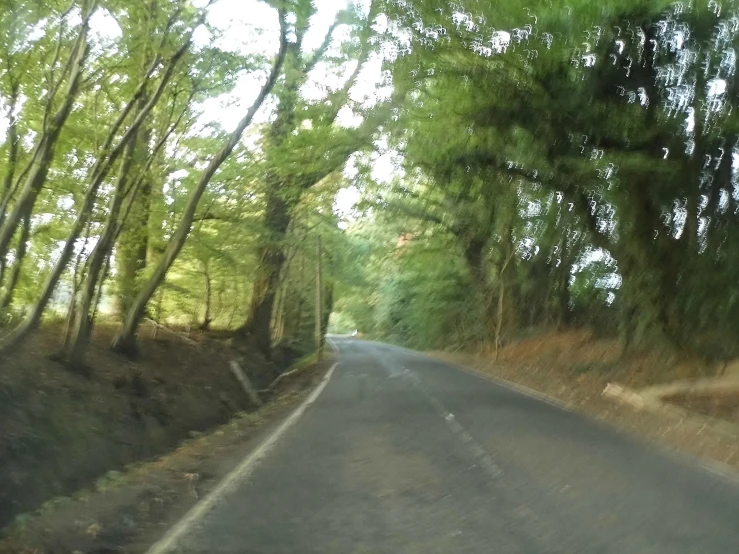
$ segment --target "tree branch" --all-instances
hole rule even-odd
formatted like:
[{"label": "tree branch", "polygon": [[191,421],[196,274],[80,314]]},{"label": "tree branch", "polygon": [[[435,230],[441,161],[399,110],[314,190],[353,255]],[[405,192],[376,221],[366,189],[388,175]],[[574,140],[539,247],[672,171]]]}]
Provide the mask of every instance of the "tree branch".
[{"label": "tree branch", "polygon": [[325,54],[332,40],[334,31],[340,24],[340,16],[343,12],[339,12],[334,21],[330,26],[320,46],[316,49],[303,67],[303,72],[306,74],[313,70],[317,64]]}]

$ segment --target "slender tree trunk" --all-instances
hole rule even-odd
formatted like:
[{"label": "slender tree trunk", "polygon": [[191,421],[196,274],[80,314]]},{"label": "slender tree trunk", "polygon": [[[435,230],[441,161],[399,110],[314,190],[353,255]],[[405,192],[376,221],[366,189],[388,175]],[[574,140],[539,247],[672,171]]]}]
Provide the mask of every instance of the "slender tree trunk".
[{"label": "slender tree trunk", "polygon": [[279,306],[276,325],[273,335],[273,343],[276,344],[280,343],[283,339],[285,330],[286,313],[289,289],[284,289],[282,299]]},{"label": "slender tree trunk", "polygon": [[[154,319],[157,323],[161,322],[162,309],[165,289],[160,289],[157,298]],[[152,335],[153,340],[156,340],[158,335],[159,326],[155,324],[154,328],[153,337]]]},{"label": "slender tree trunk", "polygon": [[300,270],[298,282],[298,288],[296,289],[297,299],[297,304],[294,317],[292,322],[290,335],[293,340],[299,339],[300,337],[303,313],[304,301],[305,257],[301,255],[300,260]]},{"label": "slender tree trunk", "polygon": [[[276,306],[273,311],[272,323],[271,325],[272,345],[276,345],[282,341],[285,335],[286,320],[290,298],[291,290],[289,279],[293,260],[298,252],[298,248],[294,247],[286,256],[277,286]],[[292,234],[295,220],[291,218],[291,223],[287,231],[287,235]],[[308,231],[301,237],[301,242],[305,241]],[[303,270],[302,265],[301,268],[301,277]]]},{"label": "slender tree trunk", "polygon": [[293,340],[302,340],[301,334],[303,327],[303,321],[305,302],[305,300],[302,294],[299,296],[295,314],[295,319],[293,324],[292,337]]},{"label": "slender tree trunk", "polygon": [[515,253],[511,240],[512,238],[511,227],[509,224],[506,228],[502,238],[503,246],[503,260],[500,268],[498,274],[499,287],[496,319],[494,337],[494,360],[497,361],[498,354],[501,342],[501,338],[504,321],[505,306],[506,284],[506,270]]},{"label": "slender tree trunk", "polygon": [[7,118],[8,122],[7,136],[8,152],[6,171],[3,181],[2,191],[0,193],[0,226],[3,224],[8,205],[14,192],[14,188],[15,173],[18,160],[19,148],[19,137],[18,135],[16,111],[19,93],[17,83],[12,83],[8,106],[8,114]]},{"label": "slender tree trunk", "polygon": [[686,196],[686,217],[683,232],[681,238],[685,244],[685,257],[681,258],[683,263],[687,260],[691,260],[697,254],[698,224],[698,205],[701,194],[700,185],[701,177],[704,169],[702,159],[691,159],[689,162],[689,172],[691,185],[695,188]]},{"label": "slender tree trunk", "polygon": [[208,264],[206,262],[203,273],[204,279],[204,310],[203,321],[199,328],[204,331],[209,331],[212,319],[211,312],[211,280],[208,268]]},{"label": "slender tree trunk", "polygon": [[81,286],[76,304],[74,320],[69,341],[65,342],[65,349],[63,356],[68,365],[72,367],[77,367],[82,365],[92,329],[91,309],[101,273],[109,257],[115,241],[115,235],[122,205],[129,180],[129,174],[133,161],[133,156],[136,146],[137,137],[135,133],[125,148],[120,168],[116,187],[110,202],[108,214],[102,231],[89,258],[87,274]]},{"label": "slender tree trunk", "polygon": [[[151,214],[151,207],[152,185],[149,174],[145,174],[135,196],[129,202],[127,223],[120,233],[116,249],[116,262],[117,304],[119,315],[122,318],[130,308],[138,292],[138,283],[140,276],[146,267],[149,244],[149,221]],[[149,129],[142,131],[142,139],[138,142],[135,163],[136,167],[145,167],[142,153],[148,157],[151,134]]]},{"label": "slender tree trunk", "polygon": [[275,316],[273,319],[271,331],[272,340],[272,344],[276,344],[279,343],[282,337],[282,332],[281,328],[284,314],[287,292],[287,284],[284,279],[282,283],[278,288],[278,291],[276,299]]},{"label": "slender tree trunk", "polygon": [[231,330],[232,328],[233,322],[237,312],[240,305],[244,305],[241,302],[241,296],[242,298],[241,290],[239,286],[239,280],[238,276],[233,279],[233,284],[235,289],[233,297],[234,301],[228,321],[226,325],[226,329]]},{"label": "slender tree trunk", "polygon": [[279,76],[287,47],[285,13],[280,9],[279,14],[281,30],[281,40],[279,52],[268,79],[259,94],[222,149],[211,161],[200,177],[188,200],[178,226],[168,244],[157,266],[149,279],[143,286],[127,314],[122,328],[113,341],[112,348],[121,353],[132,355],[136,350],[136,333],[149,301],[161,283],[180,252],[190,232],[199,201],[213,176],[233,150],[264,100],[272,89]]},{"label": "slender tree trunk", "polygon": [[466,263],[471,276],[478,289],[483,301],[483,313],[486,336],[489,338],[494,336],[496,318],[493,300],[495,295],[490,286],[488,272],[486,265],[485,252],[487,245],[487,239],[480,237],[465,239],[463,252]]},{"label": "slender tree trunk", "polygon": [[5,286],[5,291],[2,299],[0,302],[0,314],[11,306],[14,295],[20,276],[23,262],[27,253],[28,243],[30,235],[30,217],[27,215],[24,219],[22,225],[14,262],[10,275]]},{"label": "slender tree trunk", "polygon": [[494,361],[497,361],[498,353],[500,347],[502,326],[503,326],[504,312],[505,284],[504,275],[502,271],[499,275],[499,286],[497,308],[497,316],[495,325],[494,340]]},{"label": "slender tree trunk", "polygon": [[91,328],[94,328],[95,319],[97,315],[104,291],[104,286],[107,279],[110,267],[111,254],[109,253],[107,257],[101,274],[92,305],[92,312],[90,316],[91,322]]},{"label": "slender tree trunk", "polygon": [[75,43],[71,51],[67,64],[70,68],[70,72],[60,108],[48,120],[42,130],[29,165],[24,172],[26,176],[24,184],[12,210],[4,216],[0,230],[0,257],[5,257],[10,243],[20,222],[31,214],[37,197],[45,182],[50,165],[54,157],[55,148],[60,134],[79,92],[84,64],[89,50],[87,42],[90,19],[96,7],[95,2],[88,2]]},{"label": "slender tree trunk", "polygon": [[322,261],[322,247],[321,238],[319,234],[317,241],[317,261],[316,284],[316,302],[315,311],[316,315],[315,328],[315,344],[318,360],[322,360],[323,346],[322,326],[324,301],[323,294]]},{"label": "slender tree trunk", "polygon": [[112,167],[138,131],[141,125],[159,100],[170,80],[177,64],[190,46],[192,31],[184,43],[168,62],[155,91],[134,119],[114,148],[112,146],[116,132],[144,93],[145,81],[140,84],[112,127],[109,132],[102,150],[91,172],[91,181],[61,253],[57,262],[49,275],[38,300],[22,323],[12,332],[0,341],[0,355],[5,354],[20,345],[37,326],[58,282],[70,259],[76,241],[88,221],[97,197],[98,191]]},{"label": "slender tree trunk", "polygon": [[568,227],[565,227],[562,231],[562,238],[560,242],[560,265],[558,269],[559,278],[558,311],[558,326],[568,325],[570,321],[570,315],[569,308],[570,296],[569,283],[571,266],[569,256],[568,231]]},{"label": "slender tree trunk", "polygon": [[87,265],[82,263],[83,258],[88,244],[90,227],[88,226],[86,230],[83,244],[74,262],[72,274],[72,289],[62,334],[62,348],[65,348],[69,342],[76,306],[76,301],[81,281],[84,277],[85,267]]},{"label": "slender tree trunk", "polygon": [[334,292],[332,283],[324,287],[324,301],[322,317],[321,328],[322,343],[325,343],[325,339],[331,314],[333,309],[334,299]]}]

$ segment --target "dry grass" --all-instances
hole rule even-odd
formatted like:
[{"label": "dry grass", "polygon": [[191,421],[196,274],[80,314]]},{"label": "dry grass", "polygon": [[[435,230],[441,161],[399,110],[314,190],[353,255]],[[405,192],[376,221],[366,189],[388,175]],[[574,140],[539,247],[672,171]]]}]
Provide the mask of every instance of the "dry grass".
[{"label": "dry grass", "polygon": [[724,391],[684,393],[675,394],[665,397],[664,400],[687,410],[693,412],[714,418],[722,419],[735,424],[739,424],[739,391],[733,390],[728,390]]},{"label": "dry grass", "polygon": [[480,370],[556,398],[574,409],[665,446],[682,450],[702,458],[711,459],[739,468],[739,427],[716,422],[712,419],[734,410],[731,403],[694,399],[684,402],[682,407],[693,410],[694,416],[678,411],[659,413],[634,409],[602,397],[602,391],[609,382],[616,382],[635,388],[645,387],[650,385],[719,374],[724,369],[720,366],[709,367],[695,359],[680,359],[673,355],[658,351],[624,354],[621,345],[611,340],[596,339],[587,331],[572,330],[563,332],[551,331],[510,344],[501,349],[496,364],[490,350],[473,354],[436,352],[436,357]]},{"label": "dry grass", "polygon": [[[626,385],[636,388],[682,379],[689,379],[713,375],[721,371],[721,365],[708,366],[698,358],[681,356],[661,350],[653,350],[637,352],[625,352],[621,343],[614,339],[595,338],[592,332],[582,329],[559,331],[553,330],[506,345],[499,351],[498,360],[501,364],[516,367],[524,367],[546,365],[548,369],[567,376],[571,373],[593,375],[601,381],[617,380]],[[491,358],[493,353],[487,350],[483,355]]]}]

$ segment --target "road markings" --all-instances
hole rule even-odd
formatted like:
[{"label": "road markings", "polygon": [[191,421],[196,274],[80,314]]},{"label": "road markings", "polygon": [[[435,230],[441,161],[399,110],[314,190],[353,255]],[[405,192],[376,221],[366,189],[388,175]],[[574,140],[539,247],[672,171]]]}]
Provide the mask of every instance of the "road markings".
[{"label": "road markings", "polygon": [[503,470],[496,462],[493,457],[480,442],[476,440],[446,407],[426,386],[418,375],[413,371],[405,367],[396,368],[394,364],[388,363],[379,356],[375,356],[378,361],[388,372],[390,378],[401,377],[407,380],[432,406],[434,410],[444,421],[453,434],[466,446],[468,450],[476,459],[478,464],[493,478],[498,479],[503,476]]},{"label": "road markings", "polygon": [[[520,505],[519,492],[512,487],[511,476],[507,475],[484,444],[467,431],[455,414],[448,410],[439,397],[434,394],[421,377],[423,373],[411,370],[396,359],[391,358],[393,352],[399,350],[411,353],[428,361],[441,362],[406,349],[385,345],[381,343],[368,343],[380,348],[369,353],[386,371],[389,378],[398,377],[407,382],[428,401],[434,411],[446,425],[454,436],[471,456],[471,470],[481,471],[487,475],[490,483],[494,485],[493,494],[490,498],[491,502],[503,495],[518,506],[514,513],[515,517],[530,529],[534,529],[543,543],[556,544],[560,539],[559,531],[556,525],[540,516],[530,506]],[[450,366],[451,368],[465,371],[462,367]]]},{"label": "road markings", "polygon": [[273,448],[280,438],[290,427],[296,423],[310,405],[314,403],[328,383],[338,363],[335,363],[329,370],[319,384],[300,406],[269,436],[233,470],[209,493],[186,513],[162,538],[149,548],[146,554],[164,554],[173,551],[179,541],[185,536],[192,526],[198,523],[217,503],[223,497],[234,490],[243,483],[261,459]]},{"label": "road markings", "polygon": [[[440,399],[432,393],[417,373],[403,366],[402,372],[415,389],[421,393],[430,403],[456,437],[467,449],[475,459],[475,463],[471,468],[479,468],[488,475],[490,481],[495,483],[499,490],[510,495],[511,501],[517,502],[515,492],[510,493],[510,479],[507,479],[503,469],[496,461],[494,457],[484,445],[468,432],[455,415],[447,409]],[[521,504],[514,512],[515,517],[536,528],[545,541],[555,543],[558,538],[558,530],[548,521],[543,518],[531,508]],[[381,364],[387,368],[388,364],[380,360]]]},{"label": "road markings", "polygon": [[633,432],[615,425],[595,418],[560,400],[525,386],[507,380],[468,366],[444,361],[403,347],[370,341],[366,341],[389,350],[397,350],[409,355],[439,364],[480,378],[531,398],[538,400],[563,411],[580,415],[588,419],[591,423],[602,424],[610,430],[637,442],[642,446],[683,465],[710,474],[734,485],[739,485],[739,474],[733,467],[719,461],[701,458],[672,448],[661,443],[650,442],[644,437]]}]

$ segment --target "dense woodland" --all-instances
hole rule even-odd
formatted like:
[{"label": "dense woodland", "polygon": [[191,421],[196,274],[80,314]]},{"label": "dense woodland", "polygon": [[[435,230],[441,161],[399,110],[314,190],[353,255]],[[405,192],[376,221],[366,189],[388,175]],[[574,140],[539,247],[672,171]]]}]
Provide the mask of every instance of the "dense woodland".
[{"label": "dense woodland", "polygon": [[[737,356],[739,324],[739,120],[736,72],[739,14],[731,4],[631,0],[528,2],[369,0],[345,6],[325,29],[318,22],[335,3],[300,0],[253,2],[260,17],[241,23],[242,44],[233,44],[211,16],[223,0],[1,0],[0,28],[0,355],[19,348],[45,321],[61,320],[60,358],[71,367],[82,366],[94,324],[113,319],[120,328],[111,347],[124,355],[136,355],[136,334],[145,318],[189,328],[227,330],[268,356],[277,344],[310,349],[316,319],[338,331],[352,330],[422,348],[506,343],[527,330],[555,326],[584,326],[622,339],[625,349],[657,345],[717,360]],[[231,126],[207,120],[208,106],[226,102]],[[352,211],[340,209],[335,199],[349,189],[362,198]]]}]

